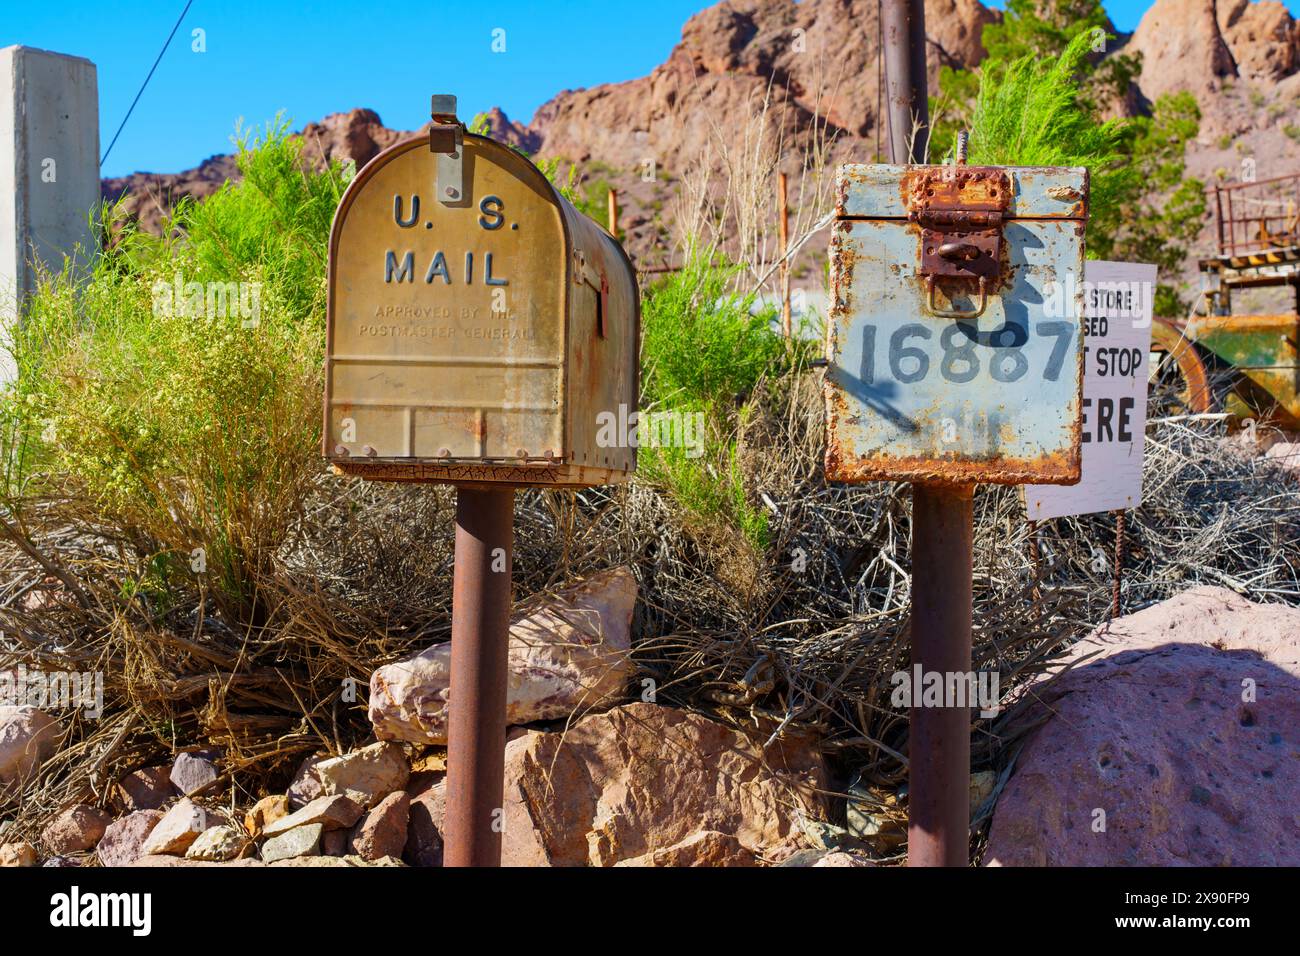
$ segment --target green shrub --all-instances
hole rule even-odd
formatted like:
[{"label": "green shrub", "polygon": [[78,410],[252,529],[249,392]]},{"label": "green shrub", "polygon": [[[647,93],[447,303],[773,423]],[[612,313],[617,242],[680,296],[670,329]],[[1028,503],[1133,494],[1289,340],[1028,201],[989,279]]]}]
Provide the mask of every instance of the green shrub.
[{"label": "green shrub", "polygon": [[736,293],[733,288],[740,267],[712,261],[697,253],[688,257],[684,268],[645,291],[642,308],[642,411],[670,410],[702,413],[704,424],[704,453],[693,457],[680,448],[640,448],[638,464],[642,479],[666,487],[680,506],[700,519],[728,523],[756,548],[763,549],[768,541],[767,513],[752,503],[738,453],[738,436],[746,417],[754,412],[749,399],[762,378],[779,375],[810,350],[800,339],[788,343],[776,329],[777,311],[772,308],[755,308],[755,296]]},{"label": "green shrub", "polygon": [[1049,58],[1028,54],[1008,64],[1001,70],[983,70],[970,131],[969,162],[973,165],[1078,166],[1090,169],[1089,233],[1114,229],[1120,217],[1122,201],[1133,193],[1137,172],[1124,158],[1125,125],[1117,120],[1098,122],[1080,99],[1078,75],[1091,49],[1092,38],[1087,32],[1076,35],[1059,57]]},{"label": "green shrub", "polygon": [[45,274],[9,344],[20,377],[0,401],[6,429],[6,492],[10,501],[43,482],[87,498],[101,517],[135,540],[143,556],[142,575],[159,585],[173,573],[201,575],[219,601],[245,617],[254,610],[257,577],[281,543],[320,467],[318,447],[325,298],[325,253],[331,219],[346,182],[340,165],[319,173],[305,170],[299,144],[279,120],[259,138],[237,131],[241,180],[200,202],[182,202],[159,239],[125,224],[119,207],[104,209],[105,226],[114,239],[85,275]]}]

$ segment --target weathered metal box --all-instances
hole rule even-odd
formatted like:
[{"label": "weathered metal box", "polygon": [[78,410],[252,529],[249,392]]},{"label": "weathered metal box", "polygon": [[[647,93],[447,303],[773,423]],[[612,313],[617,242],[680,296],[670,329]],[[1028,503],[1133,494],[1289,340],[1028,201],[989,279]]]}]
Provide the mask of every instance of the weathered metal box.
[{"label": "weathered metal box", "polygon": [[853,165],[841,167],[837,187],[837,214],[831,246],[832,303],[828,337],[826,478],[833,481],[890,480],[1070,484],[1079,481],[1082,350],[1083,239],[1088,187],[1087,170],[1079,168]]},{"label": "weathered metal box", "polygon": [[639,298],[634,271],[620,244],[571,205],[527,158],[505,145],[465,131],[451,115],[438,116],[428,136],[397,144],[366,165],[348,187],[334,221],[329,252],[324,452],[338,471],[384,480],[553,486],[603,484],[624,480],[635,468],[635,449],[608,422],[626,422],[638,399]]}]

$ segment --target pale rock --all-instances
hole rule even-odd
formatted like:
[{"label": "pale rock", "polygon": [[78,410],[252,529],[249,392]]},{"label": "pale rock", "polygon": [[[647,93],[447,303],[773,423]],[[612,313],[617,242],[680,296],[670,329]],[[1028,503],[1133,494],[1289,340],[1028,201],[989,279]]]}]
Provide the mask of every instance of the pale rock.
[{"label": "pale rock", "polygon": [[308,825],[320,825],[323,830],[346,829],[355,825],[363,811],[362,807],[349,798],[340,794],[320,797],[293,813],[267,824],[263,829],[263,836],[274,837]]},{"label": "pale rock", "polygon": [[747,848],[733,835],[710,830],[695,833],[671,847],[657,849],[635,858],[617,861],[614,865],[620,867],[748,867],[758,865],[754,853]]},{"label": "pale rock", "polygon": [[387,741],[380,741],[347,754],[320,762],[315,767],[315,774],[320,781],[322,795],[345,795],[363,808],[372,807],[389,794],[406,786],[410,773],[409,763],[400,745]]},{"label": "pale rock", "polygon": [[322,836],[325,828],[319,823],[311,823],[287,831],[271,837],[261,846],[261,858],[267,864],[288,858],[319,855]]},{"label": "pale rock", "polygon": [[874,861],[864,853],[851,851],[835,850],[826,853],[810,865],[814,868],[849,868],[872,867],[876,865]]},{"label": "pale rock", "polygon": [[189,847],[185,854],[186,859],[219,862],[223,862],[236,859],[246,850],[250,842],[249,837],[240,829],[225,824],[206,829]]},{"label": "pale rock", "polygon": [[166,812],[144,842],[142,849],[143,855],[182,855],[209,826],[208,811],[188,799],[183,798]]},{"label": "pale rock", "polygon": [[245,815],[245,829],[251,838],[259,838],[266,826],[290,814],[289,800],[286,795],[270,795],[260,799]]},{"label": "pale rock", "polygon": [[37,866],[38,856],[35,847],[26,842],[0,844],[0,868],[14,868],[33,867]]},{"label": "pale rock", "polygon": [[[530,613],[516,618],[510,626],[508,659],[507,724],[512,725],[564,718],[609,704],[621,697],[632,673],[630,626],[637,594],[636,579],[628,568],[618,568],[597,574],[557,595]],[[379,739],[445,744],[450,694],[450,642],[431,647],[409,659],[378,668],[371,677],[369,716]]]}]

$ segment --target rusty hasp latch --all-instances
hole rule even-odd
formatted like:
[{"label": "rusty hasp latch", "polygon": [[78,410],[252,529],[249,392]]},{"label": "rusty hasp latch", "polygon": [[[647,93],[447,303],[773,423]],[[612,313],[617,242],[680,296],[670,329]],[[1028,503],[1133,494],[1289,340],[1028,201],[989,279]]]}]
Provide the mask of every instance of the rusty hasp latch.
[{"label": "rusty hasp latch", "polygon": [[[997,167],[969,167],[962,165],[917,168],[905,174],[904,186],[910,220],[921,225],[919,275],[925,279],[927,309],[937,317],[972,320],[985,312],[989,293],[1000,285],[1003,216],[1009,207],[1011,192],[1010,179],[1005,170]],[[942,309],[936,305],[935,288],[942,281],[976,285],[979,298],[976,307],[968,310]]]},{"label": "rusty hasp latch", "polygon": [[434,94],[431,101],[431,123],[429,131],[429,150],[437,154],[437,197],[442,204],[453,205],[461,203],[464,197],[463,172],[463,143],[464,127],[457,118],[457,99],[454,95]]}]

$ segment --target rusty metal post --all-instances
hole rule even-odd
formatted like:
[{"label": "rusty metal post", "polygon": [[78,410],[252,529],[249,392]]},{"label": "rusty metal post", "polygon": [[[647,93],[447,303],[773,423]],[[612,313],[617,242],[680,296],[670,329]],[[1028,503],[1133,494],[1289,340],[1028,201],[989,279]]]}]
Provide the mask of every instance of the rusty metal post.
[{"label": "rusty metal post", "polygon": [[782,306],[782,332],[786,339],[792,338],[792,319],[790,277],[790,263],[786,258],[789,247],[789,219],[787,174],[781,171],[778,176],[779,236],[779,253],[781,258],[780,279]]},{"label": "rusty metal post", "polygon": [[1115,563],[1113,571],[1112,594],[1112,601],[1110,613],[1111,620],[1119,616],[1121,609],[1121,594],[1126,535],[1126,512],[1121,509],[1114,512],[1116,520]]},{"label": "rusty metal post", "polygon": [[500,866],[501,851],[501,810],[503,802],[508,630],[510,613],[514,491],[510,488],[485,490],[457,487],[454,579],[444,866]]},{"label": "rusty metal post", "polygon": [[616,189],[611,188],[608,193],[607,206],[607,212],[609,231],[610,235],[618,239],[619,217],[618,197]]},{"label": "rusty metal post", "polygon": [[[971,638],[973,523],[973,486],[967,484],[913,484],[911,657],[913,673],[949,675],[965,677],[971,670]],[[909,821],[908,862],[910,866],[966,866],[968,861],[969,821],[970,711],[968,706],[917,707],[919,687],[913,689],[909,736]],[[924,163],[928,152],[929,127],[923,0],[883,0],[882,13],[891,158],[895,164]]]},{"label": "rusty metal post", "polygon": [[884,45],[889,138],[892,163],[924,162],[928,150],[929,126],[925,44],[924,0],[883,0],[881,26]]},{"label": "rusty metal post", "polygon": [[[947,675],[968,675],[971,669],[973,486],[966,484],[913,484],[911,653],[912,673]],[[914,686],[909,735],[909,795],[908,866],[967,866],[969,830],[970,700],[961,701],[961,706],[917,706],[920,690]]]}]

